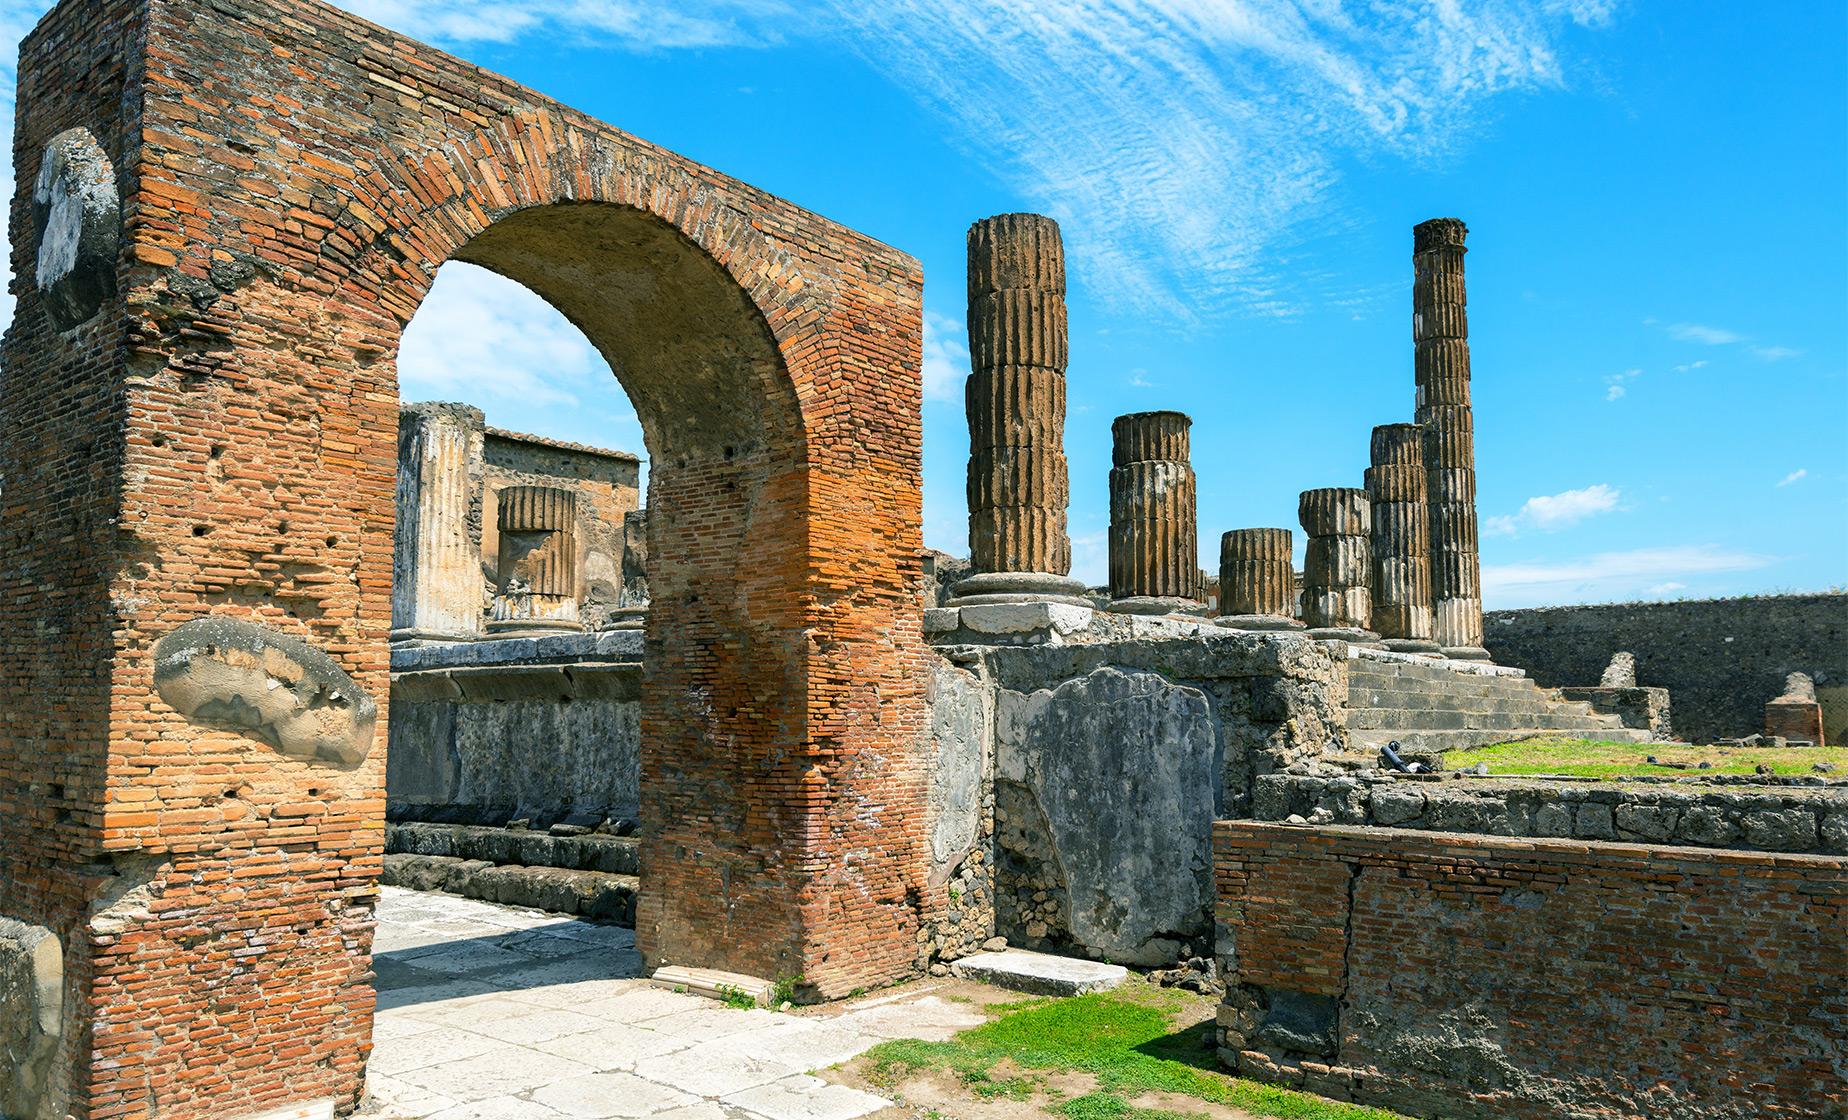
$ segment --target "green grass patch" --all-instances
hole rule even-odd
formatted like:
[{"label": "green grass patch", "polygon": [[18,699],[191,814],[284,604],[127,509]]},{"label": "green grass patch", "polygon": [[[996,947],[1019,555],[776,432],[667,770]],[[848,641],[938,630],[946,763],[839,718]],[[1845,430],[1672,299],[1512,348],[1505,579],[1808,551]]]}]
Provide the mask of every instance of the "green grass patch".
[{"label": "green grass patch", "polygon": [[1027,1001],[1027,1005],[940,1043],[905,1040],[885,1043],[868,1052],[875,1072],[886,1077],[935,1069],[953,1071],[978,1094],[1024,1098],[1033,1092],[1033,1079],[995,1075],[996,1067],[1006,1060],[1011,1071],[1080,1072],[1095,1076],[1097,1091],[1059,1103],[1052,1110],[1072,1120],[1173,1120],[1182,1114],[1133,1108],[1127,1101],[1149,1091],[1184,1095],[1283,1120],[1392,1120],[1394,1114],[1238,1079],[1221,1071],[1213,1051],[1204,1045],[1211,1021],[1177,1030],[1173,1017],[1189,1003],[1180,993],[1161,989],[1132,988],[1059,1000]]},{"label": "green grass patch", "polygon": [[[1449,752],[1442,757],[1444,769],[1465,769],[1487,762],[1491,775],[1513,776],[1555,774],[1592,778],[1617,778],[1643,775],[1654,776],[1751,775],[1762,764],[1781,776],[1811,775],[1816,762],[1834,764],[1837,776],[1848,777],[1848,747],[1794,748],[1699,746],[1674,743],[1635,744],[1573,739],[1536,739]],[[1651,764],[1646,760],[1652,755],[1660,762],[1685,763],[1687,768]],[[1703,761],[1710,765],[1706,770],[1698,767]]]}]

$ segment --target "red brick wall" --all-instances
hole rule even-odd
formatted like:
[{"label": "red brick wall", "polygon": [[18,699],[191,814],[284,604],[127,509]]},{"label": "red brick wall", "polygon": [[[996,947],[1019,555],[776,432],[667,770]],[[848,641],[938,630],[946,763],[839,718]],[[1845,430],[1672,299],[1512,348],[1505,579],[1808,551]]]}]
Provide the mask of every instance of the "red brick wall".
[{"label": "red brick wall", "polygon": [[[826,995],[908,974],[915,961],[923,886],[923,652],[919,619],[920,273],[911,258],[461,62],[319,4],[273,0],[66,2],[23,44],[12,222],[17,319],[7,339],[0,612],[0,912],[56,926],[69,946],[73,1112],[85,1116],[219,1117],[322,1096],[356,1103],[371,1026],[370,935],[381,847],[399,335],[443,261],[461,255],[504,269],[560,305],[616,358],[650,440],[659,570],[644,697],[644,825],[650,830],[639,935],[649,957],[807,979]],[[287,758],[251,738],[192,725],[153,692],[152,645],[184,621],[209,615],[265,624],[323,649],[380,704],[376,745],[364,765],[343,770]],[[119,169],[125,227],[116,300],[75,332],[52,334],[33,286],[30,190],[47,137],[78,123],[97,133]]]},{"label": "red brick wall", "polygon": [[[1566,1116],[1707,1118],[1841,1116],[1848,1106],[1848,952],[1848,861],[1829,858],[1339,827],[1311,828],[1222,820],[1214,833],[1221,959],[1229,989],[1221,1014],[1222,1059],[1242,1073],[1425,1116],[1537,1118]],[[1330,1028],[1329,1047],[1314,1040],[1318,1028]]]}]

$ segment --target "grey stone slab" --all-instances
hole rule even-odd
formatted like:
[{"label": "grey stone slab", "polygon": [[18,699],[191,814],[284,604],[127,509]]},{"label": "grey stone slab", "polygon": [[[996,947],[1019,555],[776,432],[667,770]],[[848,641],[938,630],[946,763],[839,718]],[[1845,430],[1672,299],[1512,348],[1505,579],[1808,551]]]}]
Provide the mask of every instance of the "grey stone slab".
[{"label": "grey stone slab", "polygon": [[561,1120],[563,1114],[542,1104],[512,1096],[503,1096],[456,1105],[429,1116],[424,1120]]},{"label": "grey stone slab", "polygon": [[928,1041],[945,1041],[959,1032],[988,1022],[988,1017],[971,1005],[953,1003],[935,996],[926,996],[912,1001],[890,1003],[849,1011],[838,1018],[837,1022],[851,1030],[888,1039],[912,1038]]},{"label": "grey stone slab", "polygon": [[801,1074],[725,1097],[722,1103],[744,1109],[767,1120],[852,1120],[879,1111],[891,1103],[882,1097]]},{"label": "grey stone slab", "polygon": [[429,1029],[394,1039],[381,1039],[375,1034],[375,1049],[368,1065],[370,1071],[398,1078],[414,1070],[474,1057],[502,1047],[499,1041],[470,1030],[426,1024]]},{"label": "grey stone slab", "polygon": [[1002,952],[977,954],[951,963],[953,975],[1031,994],[1068,996],[1115,988],[1127,978],[1127,970],[1121,966],[1092,961],[1010,949]]},{"label": "grey stone slab", "polygon": [[532,1099],[554,1109],[564,1116],[586,1120],[604,1120],[608,1118],[638,1118],[698,1103],[696,1096],[623,1072],[600,1072],[553,1083],[533,1092]]},{"label": "grey stone slab", "polygon": [[783,1022],[749,1030],[736,1038],[739,1050],[747,1055],[790,1066],[805,1072],[826,1067],[850,1060],[884,1040],[880,1036],[856,1030],[839,1019],[823,1020],[783,1016]]},{"label": "grey stone slab", "polygon": [[684,1050],[640,1061],[634,1069],[639,1076],[700,1096],[725,1096],[800,1073],[797,1067],[751,1056],[741,1052],[734,1039],[724,1038],[699,1044]]},{"label": "grey stone slab", "polygon": [[607,1023],[594,1030],[573,1034],[534,1044],[534,1048],[584,1064],[599,1072],[630,1070],[642,1060],[689,1048],[701,1040],[688,1036],[663,1034],[641,1026],[619,1023]]},{"label": "grey stone slab", "polygon": [[455,1098],[464,1103],[527,1093],[541,1086],[594,1071],[581,1063],[524,1047],[504,1045],[473,1057],[426,1067],[405,1073],[400,1080]]},{"label": "grey stone slab", "polygon": [[473,1028],[480,1033],[494,1039],[519,1045],[530,1046],[593,1030],[605,1025],[601,1020],[567,1010],[555,1009],[538,1009],[506,1019],[483,1021]]}]

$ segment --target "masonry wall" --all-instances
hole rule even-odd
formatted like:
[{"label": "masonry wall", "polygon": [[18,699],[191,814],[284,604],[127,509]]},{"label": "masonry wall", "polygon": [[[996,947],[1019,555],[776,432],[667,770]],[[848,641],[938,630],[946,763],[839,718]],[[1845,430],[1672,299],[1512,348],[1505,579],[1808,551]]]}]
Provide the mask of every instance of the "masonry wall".
[{"label": "masonry wall", "polygon": [[1636,654],[1638,684],[1670,689],[1675,733],[1685,738],[1740,737],[1762,731],[1765,703],[1782,693],[1787,674],[1800,671],[1812,674],[1825,708],[1825,728],[1831,743],[1848,739],[1848,611],[1848,592],[1698,601],[1577,606],[1486,613],[1484,641],[1497,663],[1523,668],[1543,687],[1595,686],[1613,653],[1624,649]]},{"label": "masonry wall", "polygon": [[1220,966],[1229,988],[1220,1016],[1222,1061],[1243,1074],[1432,1118],[1675,1118],[1679,1120],[1839,1116],[1848,1106],[1848,960],[1840,940],[1848,912],[1848,861],[1834,858],[1337,827],[1311,828],[1224,820],[1215,827]]}]

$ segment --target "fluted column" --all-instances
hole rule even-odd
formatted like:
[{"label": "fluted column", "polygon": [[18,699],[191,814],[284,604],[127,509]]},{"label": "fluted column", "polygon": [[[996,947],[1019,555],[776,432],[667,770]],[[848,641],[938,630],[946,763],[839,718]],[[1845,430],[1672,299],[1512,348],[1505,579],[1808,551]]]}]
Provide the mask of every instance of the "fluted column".
[{"label": "fluted column", "polygon": [[576,494],[566,489],[537,486],[509,486],[497,492],[499,541],[497,564],[498,584],[489,622],[490,632],[581,629],[577,572]]},{"label": "fluted column", "polygon": [[1303,491],[1299,500],[1299,518],[1307,537],[1302,619],[1312,636],[1370,644],[1380,637],[1370,629],[1372,622],[1372,512],[1367,490],[1355,488],[1328,488]]},{"label": "fluted column", "polygon": [[623,517],[623,553],[621,569],[621,586],[618,605],[609,612],[610,629],[644,629],[651,596],[647,580],[647,509],[628,511]]},{"label": "fluted column", "polygon": [[1376,427],[1372,432],[1371,466],[1366,473],[1366,486],[1371,508],[1372,541],[1372,629],[1384,638],[1387,648],[1406,652],[1435,653],[1431,591],[1427,483],[1423,462],[1423,430],[1418,424],[1395,424]]},{"label": "fluted column", "polygon": [[1040,214],[1005,214],[974,222],[968,233],[968,323],[972,372],[966,384],[966,405],[971,441],[967,483],[973,575],[958,584],[953,602],[965,604],[1053,599],[1088,605],[1081,582],[1070,578],[1071,551],[1067,528],[1069,481],[1063,439],[1068,348],[1063,247],[1057,222]]},{"label": "fluted column", "polygon": [[1239,630],[1301,630],[1303,624],[1295,618],[1295,576],[1293,560],[1293,534],[1286,528],[1250,528],[1225,532],[1221,542],[1220,594],[1221,614],[1220,625]]},{"label": "fluted column", "polygon": [[481,633],[480,513],[483,459],[484,415],[479,409],[452,403],[422,403],[405,406],[400,414],[393,597],[393,640],[468,640]]},{"label": "fluted column", "polygon": [[1419,224],[1414,231],[1414,324],[1418,422],[1424,429],[1423,457],[1427,476],[1434,637],[1447,657],[1488,660],[1483,638],[1470,361],[1464,269],[1466,226],[1458,219],[1440,218]]},{"label": "fluted column", "polygon": [[1145,614],[1202,613],[1199,595],[1196,482],[1190,463],[1190,418],[1179,412],[1157,411],[1119,416],[1113,423],[1113,465],[1110,475],[1109,579],[1113,610]]}]

